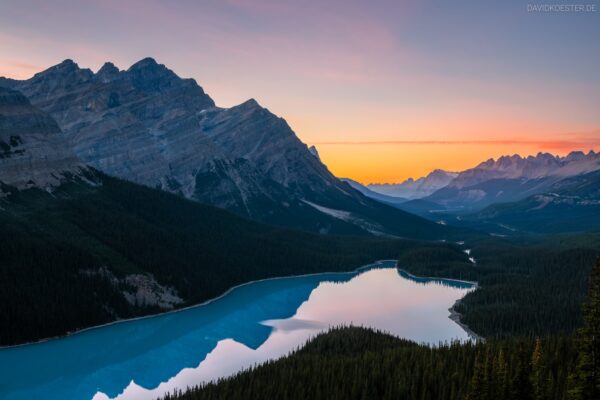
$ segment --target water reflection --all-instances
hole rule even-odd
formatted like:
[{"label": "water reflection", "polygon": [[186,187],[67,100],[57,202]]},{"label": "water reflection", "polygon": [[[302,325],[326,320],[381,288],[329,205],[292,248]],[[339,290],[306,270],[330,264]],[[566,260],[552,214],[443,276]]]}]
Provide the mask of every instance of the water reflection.
[{"label": "water reflection", "polygon": [[[454,338],[464,340],[469,336],[448,317],[448,308],[472,287],[464,282],[441,280],[422,280],[397,271],[393,262],[383,262],[375,266],[387,269],[367,269],[359,272],[305,276],[262,281],[238,287],[225,296],[206,305],[156,317],[116,324],[60,339],[38,344],[0,350],[0,365],[4,371],[0,376],[0,398],[7,399],[122,399],[152,399],[177,387],[184,387],[231,374],[245,367],[284,355],[329,326],[351,323],[376,327],[419,342],[435,343]],[[431,282],[427,286],[416,283]]]}]

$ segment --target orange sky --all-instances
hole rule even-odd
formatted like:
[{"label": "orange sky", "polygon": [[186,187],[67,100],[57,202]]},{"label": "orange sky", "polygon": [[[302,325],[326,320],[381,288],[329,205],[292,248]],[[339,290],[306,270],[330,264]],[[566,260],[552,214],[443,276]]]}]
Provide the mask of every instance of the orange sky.
[{"label": "orange sky", "polygon": [[549,152],[553,154],[564,155],[573,149],[580,149],[600,151],[600,145],[590,146],[564,147],[559,143],[556,147],[551,143],[526,144],[521,143],[503,144],[494,143],[418,144],[391,144],[348,145],[324,144],[317,146],[320,156],[323,161],[335,175],[341,177],[349,177],[363,183],[392,183],[401,182],[409,177],[417,178],[425,175],[435,169],[440,168],[450,171],[460,171],[473,167],[489,158],[495,158],[505,155],[511,155],[517,153],[523,155],[534,155],[541,151]]}]

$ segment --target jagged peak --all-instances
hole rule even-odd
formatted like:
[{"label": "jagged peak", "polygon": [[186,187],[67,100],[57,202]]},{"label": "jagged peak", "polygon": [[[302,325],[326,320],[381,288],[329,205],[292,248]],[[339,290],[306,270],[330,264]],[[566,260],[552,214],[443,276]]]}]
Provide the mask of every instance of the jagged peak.
[{"label": "jagged peak", "polygon": [[240,104],[232,108],[242,110],[247,110],[262,109],[262,108],[258,102],[253,98],[251,98]]},{"label": "jagged peak", "polygon": [[71,68],[79,68],[78,64],[76,63],[71,59],[65,59],[60,63],[56,65],[56,67]]},{"label": "jagged peak", "polygon": [[163,69],[167,70],[166,65],[157,63],[155,59],[151,57],[147,57],[143,59],[142,59],[131,65],[128,71],[132,71],[146,69]]},{"label": "jagged peak", "polygon": [[93,76],[93,72],[89,69],[84,69],[80,68],[78,64],[71,59],[65,59],[60,63],[48,68],[45,70],[35,74],[32,79],[38,78],[42,78],[50,76],[71,76],[76,75],[79,80],[87,80]]},{"label": "jagged peak", "polygon": [[253,98],[251,98],[249,99],[243,103],[241,105],[249,107],[261,107],[259,103]]},{"label": "jagged peak", "polygon": [[120,70],[111,62],[105,62],[102,67],[98,70],[97,75],[103,75],[114,74],[120,72]]}]

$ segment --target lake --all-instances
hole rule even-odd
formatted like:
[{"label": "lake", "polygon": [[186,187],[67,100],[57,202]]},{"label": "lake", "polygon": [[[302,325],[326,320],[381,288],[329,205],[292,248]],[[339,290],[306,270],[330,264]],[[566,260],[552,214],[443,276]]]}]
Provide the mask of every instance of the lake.
[{"label": "lake", "polygon": [[232,374],[246,367],[285,355],[319,333],[333,326],[354,324],[373,327],[421,343],[436,344],[442,341],[469,340],[469,335],[449,318],[449,308],[474,287],[471,283],[452,280],[414,277],[397,269],[394,261],[382,261],[353,272],[320,274],[263,280],[236,287],[221,297],[205,304],[153,317],[121,322],[88,330],[66,337],[29,345],[0,349],[0,398],[6,400],[36,399],[57,400],[153,399],[176,388],[182,388]]}]

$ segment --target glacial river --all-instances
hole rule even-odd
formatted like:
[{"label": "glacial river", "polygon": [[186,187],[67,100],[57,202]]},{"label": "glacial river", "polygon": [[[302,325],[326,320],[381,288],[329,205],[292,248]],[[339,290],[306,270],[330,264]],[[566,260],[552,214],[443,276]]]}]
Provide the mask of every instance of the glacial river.
[{"label": "glacial river", "polygon": [[471,283],[442,279],[416,278],[396,269],[394,261],[383,261],[353,272],[343,273],[330,273],[263,280],[236,287],[221,297],[205,304],[179,311],[95,328],[66,337],[29,345],[0,349],[0,399],[7,400],[59,400],[155,399],[164,393],[232,374],[246,367],[285,355],[319,333],[333,326],[353,324],[374,327],[417,342],[432,344],[452,340],[469,340],[469,335],[449,317],[449,308],[474,287]]}]

